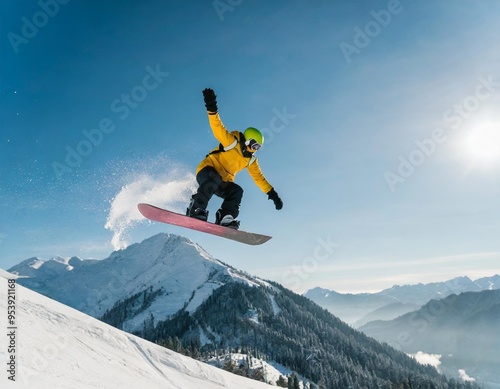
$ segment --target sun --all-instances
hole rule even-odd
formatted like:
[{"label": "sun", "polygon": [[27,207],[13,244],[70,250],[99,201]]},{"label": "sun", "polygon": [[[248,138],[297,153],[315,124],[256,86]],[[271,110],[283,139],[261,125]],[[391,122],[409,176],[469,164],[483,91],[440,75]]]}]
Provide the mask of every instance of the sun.
[{"label": "sun", "polygon": [[478,123],[469,129],[465,135],[463,144],[464,148],[464,151],[473,162],[487,165],[500,164],[500,122],[495,123],[493,122],[484,122]]}]

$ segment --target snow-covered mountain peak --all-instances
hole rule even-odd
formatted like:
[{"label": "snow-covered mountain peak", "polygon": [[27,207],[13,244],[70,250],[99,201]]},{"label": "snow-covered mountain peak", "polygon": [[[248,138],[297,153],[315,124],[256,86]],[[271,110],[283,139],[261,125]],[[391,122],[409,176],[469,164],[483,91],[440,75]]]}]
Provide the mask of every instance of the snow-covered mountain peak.
[{"label": "snow-covered mountain peak", "polygon": [[123,249],[115,251],[108,257],[108,260],[118,263],[123,262],[141,262],[143,266],[150,266],[160,262],[165,263],[175,261],[176,259],[183,258],[201,257],[215,263],[220,263],[198,245],[185,237],[172,234],[160,233],[144,240],[142,242],[133,244]]},{"label": "snow-covered mountain peak", "polygon": [[460,276],[444,282],[444,285],[448,287],[452,290],[454,289],[471,288],[473,284],[473,282],[469,277],[465,276]]},{"label": "snow-covered mountain peak", "polygon": [[11,273],[20,275],[24,277],[35,277],[39,274],[44,274],[47,276],[54,277],[61,273],[65,271],[69,271],[73,269],[72,265],[70,265],[70,258],[55,257],[48,260],[44,260],[37,257],[32,257],[22,262],[15,266],[10,269]]},{"label": "snow-covered mountain peak", "polygon": [[70,258],[65,258],[57,256],[50,259],[46,261],[41,265],[39,269],[54,276],[66,271],[70,271],[74,268],[69,264]]},{"label": "snow-covered mountain peak", "polygon": [[314,300],[315,299],[327,298],[331,296],[332,295],[339,295],[339,293],[335,292],[335,291],[319,287],[314,287],[303,294],[307,296],[307,297]]},{"label": "snow-covered mountain peak", "polygon": [[33,269],[36,270],[40,268],[40,266],[42,266],[45,261],[40,258],[36,257],[31,257],[21,262],[15,266],[11,269],[13,274],[17,274],[16,269],[21,269],[29,271],[29,269]]},{"label": "snow-covered mountain peak", "polygon": [[67,265],[69,261],[69,258],[65,258],[60,256],[58,256],[51,258],[50,261]]},{"label": "snow-covered mountain peak", "polygon": [[77,257],[67,258],[57,258],[42,262],[36,258],[32,258],[8,270],[20,275],[22,284],[41,293],[98,318],[103,316],[117,304],[122,302],[134,307],[127,311],[127,318],[123,320],[123,328],[131,331],[141,327],[142,323],[153,315],[156,320],[164,320],[182,309],[192,312],[217,288],[229,282],[243,282],[252,286],[269,285],[264,282],[230,267],[214,258],[198,245],[187,238],[172,234],[160,233],[124,249],[112,252],[108,258],[101,260],[83,260]]}]

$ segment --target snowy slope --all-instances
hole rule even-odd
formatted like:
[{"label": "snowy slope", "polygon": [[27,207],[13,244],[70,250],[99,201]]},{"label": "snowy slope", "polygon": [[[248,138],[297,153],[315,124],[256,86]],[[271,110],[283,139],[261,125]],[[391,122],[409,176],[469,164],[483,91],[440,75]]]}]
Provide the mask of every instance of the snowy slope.
[{"label": "snowy slope", "polygon": [[[7,380],[8,373],[3,367],[1,371],[2,388],[31,389],[86,389],[90,388],[117,389],[127,389],[146,388],[150,389],[191,388],[234,388],[253,389],[270,387],[265,384],[238,376],[183,356],[107,325],[91,317],[21,286],[16,285],[17,307],[16,319],[18,327],[16,342],[17,367],[15,383]],[[12,276],[0,269],[0,314],[5,332],[7,325],[7,279]],[[3,335],[0,339],[0,362],[4,367],[7,362],[7,337]]]},{"label": "snowy slope", "polygon": [[152,314],[156,321],[163,320],[182,309],[186,304],[189,312],[194,310],[218,287],[228,282],[242,282],[253,285],[264,285],[268,283],[252,278],[229,267],[214,258],[199,246],[186,238],[171,234],[158,234],[140,243],[134,244],[123,250],[116,251],[104,260],[84,260],[74,257],[68,260],[57,258],[42,263],[38,258],[31,258],[13,267],[8,271],[24,277],[19,282],[23,285],[92,316],[99,318],[116,303],[146,290],[157,293],[149,306],[145,310],[139,309],[137,314],[123,324],[123,330],[132,331],[142,328],[143,322]]}]

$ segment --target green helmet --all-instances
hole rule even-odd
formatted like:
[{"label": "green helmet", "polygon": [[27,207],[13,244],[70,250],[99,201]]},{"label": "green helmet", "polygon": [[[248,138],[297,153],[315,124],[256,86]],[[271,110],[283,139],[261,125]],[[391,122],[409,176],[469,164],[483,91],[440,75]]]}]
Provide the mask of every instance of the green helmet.
[{"label": "green helmet", "polygon": [[261,132],[257,129],[252,127],[248,127],[244,132],[245,139],[248,141],[251,139],[253,139],[262,146],[264,143],[264,137]]}]

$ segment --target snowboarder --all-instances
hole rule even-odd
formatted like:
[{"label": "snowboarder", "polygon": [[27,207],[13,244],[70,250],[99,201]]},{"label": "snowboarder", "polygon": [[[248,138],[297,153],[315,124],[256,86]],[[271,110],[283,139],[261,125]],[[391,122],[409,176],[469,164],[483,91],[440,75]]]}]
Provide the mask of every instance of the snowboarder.
[{"label": "snowboarder", "polygon": [[222,198],[223,202],[220,208],[216,213],[216,224],[232,228],[238,229],[240,222],[235,218],[238,216],[243,190],[234,180],[237,173],[246,168],[256,184],[274,203],[277,210],[282,209],[283,203],[277,193],[265,178],[259,166],[255,153],[264,143],[264,138],[261,132],[255,128],[249,127],[242,133],[238,131],[229,132],[224,126],[219,116],[215,92],[207,87],[203,92],[204,100],[211,128],[216,139],[220,142],[219,147],[211,151],[196,169],[196,179],[199,185],[197,192],[193,195],[186,212],[187,215],[207,222],[208,216],[207,204],[214,194]]}]

